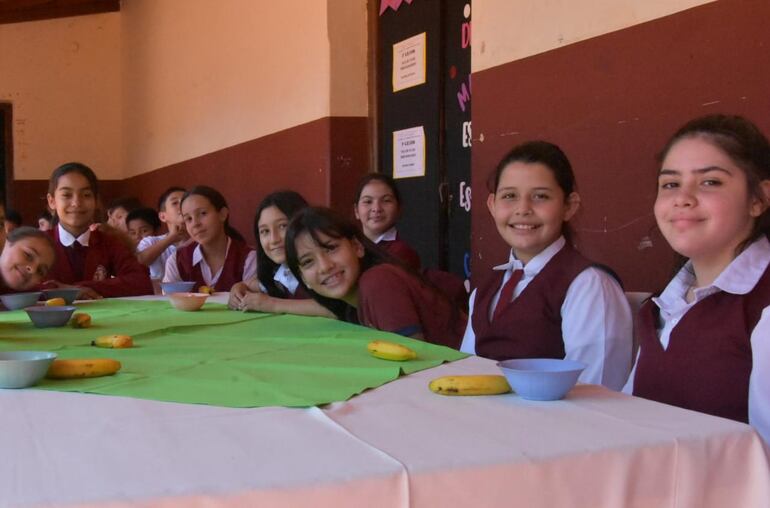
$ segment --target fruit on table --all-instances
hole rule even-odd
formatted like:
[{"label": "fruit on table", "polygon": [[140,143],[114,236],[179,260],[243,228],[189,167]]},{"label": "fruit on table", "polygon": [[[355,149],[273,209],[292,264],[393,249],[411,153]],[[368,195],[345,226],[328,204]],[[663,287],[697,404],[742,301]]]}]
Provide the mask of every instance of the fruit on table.
[{"label": "fruit on table", "polygon": [[129,348],[133,346],[133,341],[131,336],[127,335],[113,334],[115,335],[107,335],[98,337],[91,342],[93,346],[108,348]]},{"label": "fruit on table", "polygon": [[55,297],[57,298],[53,298],[46,300],[45,305],[48,306],[62,306],[66,305],[66,300],[65,302],[64,298],[59,297]]},{"label": "fruit on table", "polygon": [[89,328],[91,325],[91,316],[86,313],[75,313],[71,320],[72,326],[76,328]]},{"label": "fruit on table", "polygon": [[111,375],[120,370],[121,364],[117,360],[105,358],[99,358],[97,359],[58,359],[53,361],[47,373],[47,377],[53,379],[68,379],[97,377]]},{"label": "fruit on table", "polygon": [[211,287],[204,285],[199,287],[198,292],[201,293],[209,294],[210,295],[214,293],[214,289]]},{"label": "fruit on table", "polygon": [[367,350],[374,356],[378,358],[395,361],[404,361],[416,358],[417,356],[415,351],[403,345],[387,341],[379,340],[368,342]]},{"label": "fruit on table", "polygon": [[436,378],[429,383],[430,390],[437,394],[448,395],[491,395],[507,393],[512,391],[505,377],[501,375],[459,375],[457,376],[447,376]]}]

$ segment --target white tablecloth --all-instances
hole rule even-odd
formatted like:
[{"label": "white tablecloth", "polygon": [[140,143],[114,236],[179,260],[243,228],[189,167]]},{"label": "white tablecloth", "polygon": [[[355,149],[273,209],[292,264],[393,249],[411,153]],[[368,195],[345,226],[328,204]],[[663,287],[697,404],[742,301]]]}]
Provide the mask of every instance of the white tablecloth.
[{"label": "white tablecloth", "polygon": [[595,385],[577,386],[564,401],[527,402],[514,395],[478,397],[443,397],[429,392],[427,381],[441,375],[497,372],[492,361],[473,357],[402,378],[349,400],[320,409],[259,408],[239,409],[155,402],[127,398],[33,390],[0,390],[0,507],[242,507],[246,506],[381,507],[622,507],[765,508],[770,506],[770,470],[764,445],[750,426],[611,392]]}]

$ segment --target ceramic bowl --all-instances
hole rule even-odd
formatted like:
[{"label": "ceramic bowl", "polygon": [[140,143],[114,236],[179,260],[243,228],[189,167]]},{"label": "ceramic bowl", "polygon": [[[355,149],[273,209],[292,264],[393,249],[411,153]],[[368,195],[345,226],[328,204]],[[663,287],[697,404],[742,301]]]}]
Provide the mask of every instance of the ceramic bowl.
[{"label": "ceramic bowl", "polygon": [[182,292],[188,292],[192,291],[195,285],[195,281],[191,282],[164,282],[160,283],[161,288],[164,295],[169,295],[173,293]]},{"label": "ceramic bowl", "polygon": [[7,310],[13,310],[22,309],[29,306],[35,305],[41,296],[41,292],[26,292],[22,293],[15,293],[0,295],[0,299]]},{"label": "ceramic bowl", "polygon": [[63,306],[53,306],[38,305],[24,308],[36,328],[57,327],[66,325],[69,321],[76,307],[71,305]]},{"label": "ceramic bowl", "polygon": [[197,311],[202,307],[209,295],[205,293],[193,293],[178,292],[169,294],[169,299],[173,307],[179,310],[186,311]]},{"label": "ceramic bowl", "polygon": [[586,367],[584,363],[563,359],[514,359],[500,362],[498,364],[510,385],[516,393],[524,399],[542,401],[558,400],[563,398],[576,383],[580,374]]},{"label": "ceramic bowl", "polygon": [[0,388],[22,388],[35,385],[46,373],[51,363],[57,356],[55,353],[39,351],[16,351],[12,352],[0,352]]},{"label": "ceramic bowl", "polygon": [[43,299],[48,300],[54,298],[64,298],[66,305],[70,305],[74,302],[81,290],[81,288],[74,287],[76,288],[61,288],[49,289],[43,290]]}]

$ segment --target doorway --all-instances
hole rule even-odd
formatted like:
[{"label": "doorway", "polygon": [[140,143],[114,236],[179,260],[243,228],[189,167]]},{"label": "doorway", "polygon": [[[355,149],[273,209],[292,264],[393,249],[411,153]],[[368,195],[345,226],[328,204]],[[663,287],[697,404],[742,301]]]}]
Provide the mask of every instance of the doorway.
[{"label": "doorway", "polygon": [[[377,165],[380,171],[394,177],[404,202],[403,214],[399,224],[399,235],[419,253],[424,267],[435,267],[453,272],[465,279],[469,278],[471,209],[470,179],[471,149],[471,47],[471,2],[459,0],[379,0],[376,4],[376,70],[377,96],[375,112],[376,126]],[[413,159],[418,169],[407,163],[409,142],[418,147],[419,155]],[[411,67],[418,70],[416,79],[403,70]]]},{"label": "doorway", "polygon": [[11,195],[11,185],[13,181],[13,152],[12,129],[12,105],[9,103],[4,103],[0,102],[0,201],[7,209],[14,204],[9,202]]}]

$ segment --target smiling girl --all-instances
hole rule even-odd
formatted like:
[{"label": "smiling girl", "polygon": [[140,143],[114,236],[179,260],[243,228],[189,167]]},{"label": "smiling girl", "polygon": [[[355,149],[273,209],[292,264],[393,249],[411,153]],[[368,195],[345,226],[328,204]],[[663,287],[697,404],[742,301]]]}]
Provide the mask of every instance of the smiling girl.
[{"label": "smiling girl", "polygon": [[638,330],[640,349],[634,372],[625,389],[635,395],[694,410],[749,423],[755,427],[766,442],[770,442],[770,322],[770,255],[768,198],[770,194],[770,145],[767,139],[753,124],[741,117],[714,115],[693,120],[678,131],[663,150],[654,212],[660,230],[673,249],[687,261],[660,295],[646,302],[640,310]]},{"label": "smiling girl", "polygon": [[45,278],[54,262],[55,254],[53,242],[47,234],[35,228],[22,226],[11,231],[6,239],[0,255],[0,292],[15,291],[23,291],[33,288],[41,283]]},{"label": "smiling girl", "polygon": [[401,214],[401,198],[394,180],[390,176],[379,173],[369,173],[360,180],[354,202],[354,213],[356,218],[361,224],[361,229],[366,237],[391,256],[396,258],[415,270],[419,270],[421,263],[418,253],[404,241],[399,239],[396,224]]},{"label": "smiling girl", "polygon": [[92,170],[84,164],[72,162],[58,167],[51,175],[47,197],[49,208],[53,210],[58,224],[49,233],[54,240],[57,253],[55,264],[48,275],[52,280],[46,283],[53,286],[75,285],[82,288],[78,298],[87,299],[111,297],[145,295],[153,293],[147,269],[138,263],[130,250],[121,238],[100,230],[91,230],[90,226],[94,221],[97,207],[98,181]]},{"label": "smiling girl", "polygon": [[518,358],[564,358],[580,361],[587,365],[580,378],[581,382],[600,384],[616,390],[621,389],[630,371],[632,336],[631,312],[623,291],[615,279],[576,251],[566,239],[567,224],[579,209],[580,199],[575,189],[575,179],[568,159],[558,146],[541,140],[518,145],[502,159],[494,173],[487,205],[500,236],[511,248],[508,262],[495,268],[472,293],[470,301],[471,314],[462,344],[462,351],[498,360]]},{"label": "smiling girl", "polygon": [[[306,208],[295,215],[286,234],[286,253],[288,265],[297,279],[302,281],[314,299],[342,319],[370,327],[457,348],[465,322],[464,315],[440,292],[381,251],[353,224],[326,208]],[[346,305],[348,312],[341,311]]]},{"label": "smiling girl", "polygon": [[205,186],[196,186],[185,193],[181,201],[181,213],[188,233],[193,242],[183,247],[177,248],[175,253],[168,258],[163,282],[196,281],[195,290],[204,285],[219,291],[229,291],[236,282],[254,278],[256,271],[256,253],[245,242],[240,234],[229,223],[229,209],[223,196],[213,188]]},{"label": "smiling girl", "polygon": [[290,219],[294,214],[309,205],[301,195],[293,191],[277,191],[266,196],[258,206],[255,218],[254,231],[257,241],[257,278],[237,283],[231,290],[228,304],[230,308],[239,310],[333,317],[335,315],[311,298],[309,293],[305,291],[286,264],[285,236]]}]

